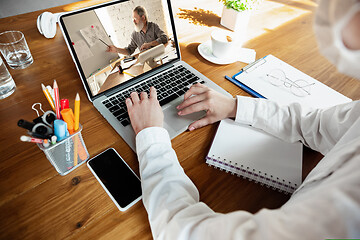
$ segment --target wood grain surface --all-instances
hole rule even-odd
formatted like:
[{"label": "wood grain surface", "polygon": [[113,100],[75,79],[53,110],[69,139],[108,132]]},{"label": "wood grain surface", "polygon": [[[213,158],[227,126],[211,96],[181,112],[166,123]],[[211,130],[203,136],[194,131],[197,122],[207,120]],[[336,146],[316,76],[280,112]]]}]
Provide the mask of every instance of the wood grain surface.
[{"label": "wood grain surface", "polygon": [[[139,169],[136,155],[89,102],[71,57],[59,28],[54,39],[47,39],[40,35],[36,27],[36,17],[45,10],[0,19],[0,32],[8,30],[19,30],[24,33],[35,62],[28,68],[21,70],[9,70],[18,86],[15,93],[0,102],[0,127],[1,131],[0,148],[0,239],[151,239],[152,237],[145,209],[141,201],[125,212],[119,212],[85,164],[66,176],[60,176],[36,144],[20,142],[19,137],[27,132],[17,126],[17,120],[22,119],[32,120],[37,116],[31,109],[32,104],[38,102],[49,108],[48,104],[41,90],[40,84],[51,85],[56,78],[60,91],[60,97],[70,99],[70,107],[74,107],[73,99],[78,91],[81,99],[81,117],[80,122],[83,126],[82,135],[90,155],[94,156],[110,147],[114,147],[138,175]],[[251,17],[246,43],[244,47],[255,49],[257,53],[257,58],[272,54],[354,100],[360,99],[360,82],[339,73],[318,51],[313,30],[313,20],[317,5],[315,1],[305,0],[268,0]],[[186,173],[199,189],[201,200],[217,212],[226,213],[239,210],[255,213],[263,208],[276,209],[287,201],[289,196],[257,184],[210,167],[205,164],[205,157],[216,131],[217,123],[191,132],[183,132],[171,142]],[[182,56],[184,60],[233,95],[249,95],[224,79],[225,75],[233,75],[247,64],[239,62],[227,65],[218,65],[208,62],[199,55],[197,48],[199,44],[210,39],[210,32],[217,28],[223,28],[219,25],[222,6],[217,0],[173,0],[172,4]],[[321,154],[304,148],[303,177],[307,175],[321,158]],[[92,3],[90,0],[46,10],[53,12],[69,11]]]}]

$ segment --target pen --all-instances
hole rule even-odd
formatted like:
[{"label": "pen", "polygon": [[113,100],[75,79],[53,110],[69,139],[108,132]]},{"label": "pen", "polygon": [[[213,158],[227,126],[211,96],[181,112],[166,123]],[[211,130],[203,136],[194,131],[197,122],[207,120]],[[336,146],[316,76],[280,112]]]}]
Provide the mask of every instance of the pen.
[{"label": "pen", "polygon": [[253,90],[245,85],[234,79],[226,75],[225,74],[225,79],[229,80],[231,82],[245,91],[255,97],[261,98],[265,98],[266,99],[265,97]]},{"label": "pen", "polygon": [[24,135],[23,134],[20,138],[21,141],[26,142],[39,143],[43,143],[44,141],[43,139],[31,137]]},{"label": "pen", "polygon": [[99,40],[103,43],[108,47],[109,47],[109,45],[103,41],[103,40],[99,38]]},{"label": "pen", "polygon": [[54,90],[55,110],[57,119],[58,119],[62,118],[60,116],[60,110],[59,95],[59,91],[58,86],[56,80],[54,80],[53,89]]},{"label": "pen", "polygon": [[48,90],[44,85],[45,84],[41,84],[42,88],[42,90],[51,107],[55,112],[55,108],[53,100]]}]

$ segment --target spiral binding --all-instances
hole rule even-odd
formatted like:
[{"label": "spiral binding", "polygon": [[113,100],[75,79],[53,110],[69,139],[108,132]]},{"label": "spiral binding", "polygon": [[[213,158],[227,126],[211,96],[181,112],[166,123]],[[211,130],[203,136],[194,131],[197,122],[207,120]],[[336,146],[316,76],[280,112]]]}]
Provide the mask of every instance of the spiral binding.
[{"label": "spiral binding", "polygon": [[218,168],[234,175],[235,173],[239,177],[243,177],[244,179],[248,179],[249,181],[253,181],[260,184],[272,189],[277,190],[286,194],[290,193],[290,194],[294,192],[298,186],[297,185],[274,176],[263,172],[252,169],[243,165],[232,164],[231,161],[227,162],[226,159],[222,159],[218,156],[217,160],[213,154],[212,157],[206,156],[206,163],[210,166],[215,167],[213,168]]}]

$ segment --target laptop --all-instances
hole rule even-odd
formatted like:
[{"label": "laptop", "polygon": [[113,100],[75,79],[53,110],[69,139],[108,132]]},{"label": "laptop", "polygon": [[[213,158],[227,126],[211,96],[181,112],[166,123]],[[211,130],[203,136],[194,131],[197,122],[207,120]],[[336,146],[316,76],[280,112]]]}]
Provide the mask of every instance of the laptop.
[{"label": "laptop", "polygon": [[[125,101],[131,92],[135,91],[139,92],[144,91],[149,92],[150,86],[155,86],[160,104],[164,113],[164,128],[168,130],[170,137],[173,138],[186,130],[189,124],[205,116],[205,111],[183,116],[178,116],[176,106],[182,102],[184,93],[195,83],[201,83],[227,95],[231,95],[181,59],[170,0],[153,0],[149,1],[133,0],[118,0],[62,14],[59,18],[59,24],[71,55],[75,64],[88,97],[95,107],[131,148],[135,151],[135,134],[131,126],[126,108]],[[141,52],[138,47],[132,54],[123,55],[107,52],[108,45],[113,45],[120,48],[125,48],[130,44],[132,35],[135,30],[132,16],[134,8],[140,5],[148,11],[148,22],[154,23],[166,34],[168,41],[162,44]]]}]

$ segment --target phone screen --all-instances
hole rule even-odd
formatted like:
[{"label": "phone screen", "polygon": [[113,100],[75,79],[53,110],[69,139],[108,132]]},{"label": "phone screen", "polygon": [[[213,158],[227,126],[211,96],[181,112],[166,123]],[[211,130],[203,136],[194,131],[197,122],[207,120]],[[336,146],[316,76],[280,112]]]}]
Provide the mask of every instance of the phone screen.
[{"label": "phone screen", "polygon": [[109,192],[113,199],[120,206],[120,210],[124,211],[138,200],[140,199],[142,193],[141,188],[141,181],[131,169],[123,160],[113,148],[108,149],[100,154],[89,160],[88,164],[90,168],[106,190]]}]

